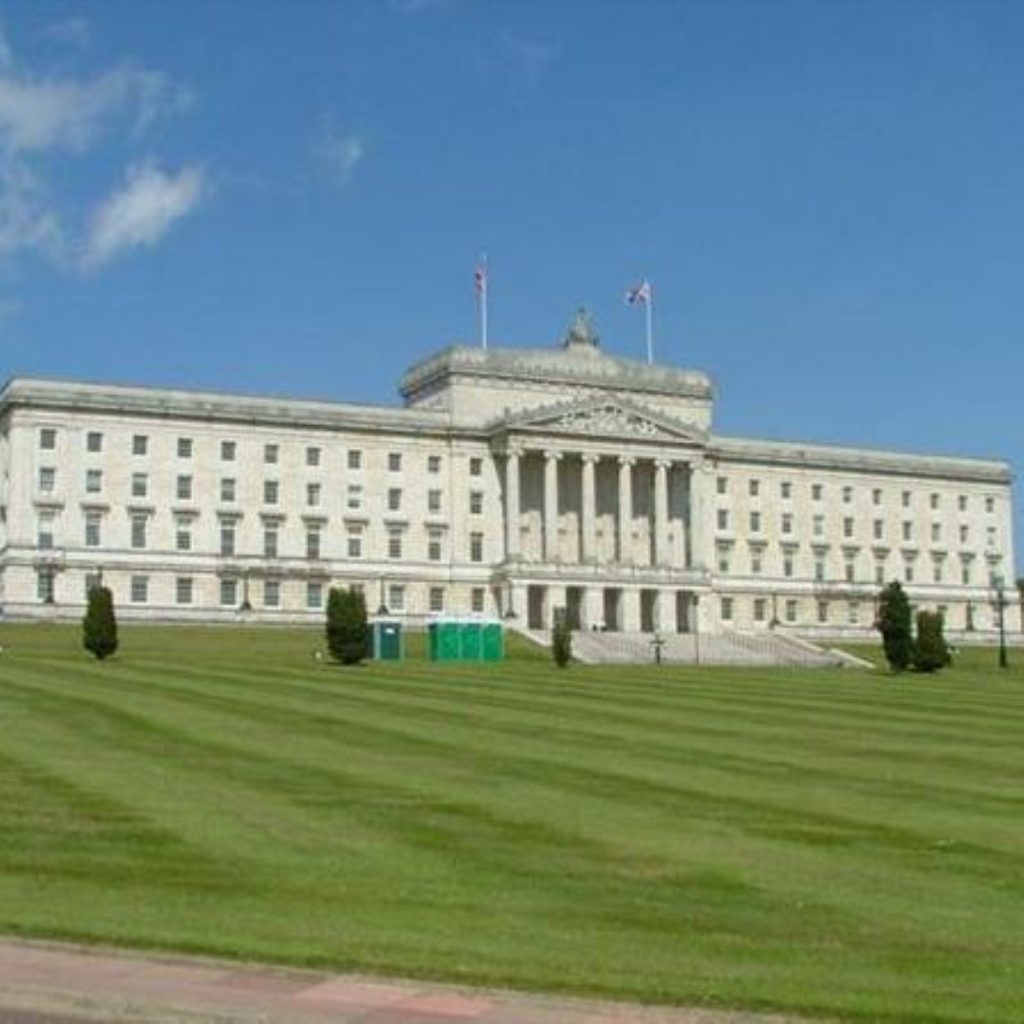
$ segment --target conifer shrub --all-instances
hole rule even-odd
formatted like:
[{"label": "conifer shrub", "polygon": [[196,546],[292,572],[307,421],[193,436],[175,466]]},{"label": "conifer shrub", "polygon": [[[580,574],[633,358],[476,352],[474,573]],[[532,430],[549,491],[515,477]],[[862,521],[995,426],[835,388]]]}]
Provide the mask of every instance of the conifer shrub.
[{"label": "conifer shrub", "polygon": [[112,594],[109,588],[102,586],[97,586],[90,589],[87,600],[87,609],[83,621],[83,646],[99,660],[103,660],[118,650],[118,634]]},{"label": "conifer shrub", "polygon": [[369,632],[367,612],[363,593],[352,589],[330,588],[326,612],[326,639],[329,652],[334,660],[345,665],[360,664],[367,655]]}]

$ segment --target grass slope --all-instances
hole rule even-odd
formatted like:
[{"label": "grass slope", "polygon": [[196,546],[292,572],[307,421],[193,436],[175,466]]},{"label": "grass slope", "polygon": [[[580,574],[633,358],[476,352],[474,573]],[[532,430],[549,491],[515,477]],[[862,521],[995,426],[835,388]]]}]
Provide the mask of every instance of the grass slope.
[{"label": "grass slope", "polygon": [[319,638],[300,631],[124,629],[120,656],[100,665],[80,653],[74,628],[0,626],[0,932],[61,937],[656,1001],[737,1005],[883,1021],[1012,1021],[1024,1019],[1024,672],[992,669],[993,651],[965,656],[964,666],[932,678],[847,672],[551,667],[544,652],[516,647],[509,662],[484,669],[409,662],[344,671],[311,659]]}]

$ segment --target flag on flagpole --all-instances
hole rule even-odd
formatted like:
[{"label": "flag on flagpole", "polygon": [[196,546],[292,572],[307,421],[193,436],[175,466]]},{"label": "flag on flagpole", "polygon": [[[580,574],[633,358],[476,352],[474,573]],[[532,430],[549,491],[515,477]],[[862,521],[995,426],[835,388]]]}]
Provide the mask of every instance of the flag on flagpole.
[{"label": "flag on flagpole", "polygon": [[487,293],[487,267],[486,258],[482,258],[477,264],[474,274],[475,289],[477,294],[481,296]]},{"label": "flag on flagpole", "polygon": [[474,277],[475,290],[479,309],[480,327],[480,338],[481,346],[486,349],[488,345],[488,278],[487,257],[483,254],[479,259],[475,268]]},{"label": "flag on flagpole", "polygon": [[627,305],[649,305],[652,298],[652,289],[649,281],[643,280],[637,285],[627,290],[623,299]]}]

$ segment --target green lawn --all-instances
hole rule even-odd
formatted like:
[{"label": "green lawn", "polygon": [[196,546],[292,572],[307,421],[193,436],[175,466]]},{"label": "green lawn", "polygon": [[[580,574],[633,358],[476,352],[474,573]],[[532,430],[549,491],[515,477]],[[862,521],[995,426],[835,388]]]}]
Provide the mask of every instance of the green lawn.
[{"label": "green lawn", "polygon": [[0,661],[0,932],[68,938],[657,1001],[763,1007],[863,1021],[1024,1021],[1024,671],[998,672],[993,650],[965,656],[962,666],[932,678],[856,672],[552,667],[543,652],[515,646],[509,662],[487,668],[436,666],[420,661],[344,670],[313,661],[318,636],[297,631],[124,629],[119,657],[101,665],[80,654],[76,629],[3,626]]}]

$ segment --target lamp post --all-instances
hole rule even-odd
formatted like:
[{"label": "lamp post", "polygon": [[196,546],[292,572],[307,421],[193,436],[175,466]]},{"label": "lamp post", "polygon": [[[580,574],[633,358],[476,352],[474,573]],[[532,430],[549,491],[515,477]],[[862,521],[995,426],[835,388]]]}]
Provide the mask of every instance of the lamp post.
[{"label": "lamp post", "polygon": [[994,605],[998,614],[999,640],[999,666],[1005,670],[1008,666],[1005,633],[1005,613],[1006,601],[1004,589],[1005,583],[1004,577],[998,573],[993,573],[991,577],[991,584],[994,594]]}]

